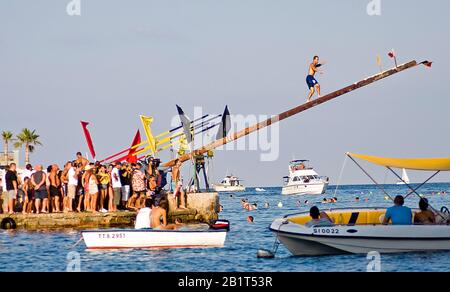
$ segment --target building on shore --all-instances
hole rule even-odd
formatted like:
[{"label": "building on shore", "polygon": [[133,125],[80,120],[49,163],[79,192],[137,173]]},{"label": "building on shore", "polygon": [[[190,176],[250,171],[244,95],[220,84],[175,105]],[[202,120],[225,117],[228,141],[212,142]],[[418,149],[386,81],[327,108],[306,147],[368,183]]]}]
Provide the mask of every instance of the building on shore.
[{"label": "building on shore", "polygon": [[15,150],[8,152],[7,160],[4,151],[0,152],[0,167],[3,167],[8,165],[12,163],[15,163],[18,167],[19,165],[19,150]]}]

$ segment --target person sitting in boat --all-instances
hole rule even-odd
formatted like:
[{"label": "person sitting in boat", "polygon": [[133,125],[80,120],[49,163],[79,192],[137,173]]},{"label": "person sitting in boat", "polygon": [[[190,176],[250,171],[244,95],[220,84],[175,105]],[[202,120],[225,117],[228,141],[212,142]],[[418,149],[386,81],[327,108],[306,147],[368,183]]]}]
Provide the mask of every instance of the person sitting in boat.
[{"label": "person sitting in boat", "polygon": [[421,211],[415,214],[414,219],[414,224],[421,224],[426,225],[435,224],[436,222],[436,218],[434,213],[430,210],[429,209],[429,204],[427,199],[425,198],[421,198],[419,202],[419,207]]},{"label": "person sitting in boat", "polygon": [[313,219],[305,224],[306,227],[321,226],[329,226],[334,225],[334,223],[332,219],[324,212],[320,212],[319,208],[315,206],[313,206],[310,210],[310,214],[311,218]]},{"label": "person sitting in boat", "polygon": [[151,222],[152,206],[153,202],[151,200],[147,199],[146,201],[145,199],[145,207],[140,209],[138,214],[137,215],[135,225],[135,229],[144,229],[151,228]]},{"label": "person sitting in boat", "polygon": [[410,208],[403,206],[404,204],[404,197],[400,195],[399,195],[395,197],[394,202],[394,206],[387,209],[384,220],[383,219],[383,224],[386,225],[391,221],[393,225],[411,225],[412,223],[412,212]]},{"label": "person sitting in boat", "polygon": [[177,228],[178,227],[174,224],[167,224],[167,213],[166,209],[165,209],[160,206],[155,206],[154,201],[152,198],[146,200],[151,206],[151,210],[152,210],[150,215],[151,217],[151,228],[155,230],[173,230]]}]

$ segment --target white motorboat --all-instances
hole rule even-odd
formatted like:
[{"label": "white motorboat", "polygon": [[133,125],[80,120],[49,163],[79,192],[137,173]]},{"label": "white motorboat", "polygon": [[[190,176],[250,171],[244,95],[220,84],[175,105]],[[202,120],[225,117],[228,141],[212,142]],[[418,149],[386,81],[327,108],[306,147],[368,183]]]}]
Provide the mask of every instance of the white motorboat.
[{"label": "white motorboat", "polygon": [[88,249],[110,249],[133,248],[191,248],[214,247],[223,247],[225,243],[227,233],[229,229],[229,225],[228,221],[218,221],[208,229],[206,224],[205,228],[170,230],[138,229],[133,229],[89,230],[82,231],[82,236]]},{"label": "white motorboat", "polygon": [[285,183],[282,189],[282,195],[320,195],[325,193],[327,189],[329,182],[329,177],[320,177],[316,171],[311,167],[307,165],[308,160],[295,160],[290,162],[289,169],[289,176],[284,177]]},{"label": "white motorboat", "polygon": [[[408,225],[382,225],[387,208],[356,208],[323,210],[332,220],[329,225],[311,226],[307,223],[312,219],[308,212],[290,215],[274,220],[269,229],[274,232],[281,243],[293,254],[297,256],[312,256],[348,253],[365,254],[372,251],[383,253],[418,252],[429,251],[450,251],[450,220],[448,208],[442,207],[440,211],[432,210],[436,216],[436,224],[430,225],[413,225],[414,220]],[[426,182],[442,171],[450,171],[450,158],[418,159],[407,159],[385,158],[347,153],[350,158],[355,162],[386,196],[390,197],[384,188],[378,184],[372,176],[358,164],[354,158],[359,158],[378,165],[384,166],[398,176],[391,168],[403,168],[413,170],[433,171],[433,174]],[[415,194],[420,198],[417,189],[411,189],[410,194]],[[414,214],[420,210],[412,210]]]},{"label": "white motorboat", "polygon": [[230,176],[226,176],[221,182],[222,183],[213,185],[213,187],[216,192],[242,192],[246,191],[245,185],[244,187],[241,182],[243,181],[238,178],[238,177],[231,175]]},{"label": "white motorboat", "polygon": [[402,175],[401,180],[398,180],[396,184],[398,185],[402,185],[409,184],[410,182],[409,176],[408,175],[406,169],[403,169],[402,171]]}]

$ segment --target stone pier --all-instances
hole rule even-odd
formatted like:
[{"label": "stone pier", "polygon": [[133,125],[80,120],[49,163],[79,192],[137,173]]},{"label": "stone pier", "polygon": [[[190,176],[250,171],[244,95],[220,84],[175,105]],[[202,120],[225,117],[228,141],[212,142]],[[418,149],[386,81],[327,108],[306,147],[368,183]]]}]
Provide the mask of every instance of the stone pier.
[{"label": "stone pier", "polygon": [[[66,228],[77,229],[102,228],[129,227],[134,226],[136,216],[136,212],[123,211],[108,213],[95,213],[85,212],[39,214],[16,214],[10,215],[0,214],[0,222],[5,218],[9,217],[13,219],[17,225],[17,229],[35,230],[50,229],[62,229]],[[187,209],[177,209],[175,200],[171,194],[168,195],[169,203],[169,208],[168,221],[173,222],[176,218],[180,218],[185,223],[206,223],[212,220],[218,219],[219,207],[219,197],[217,193],[199,193],[197,194],[188,194],[187,199]]]}]

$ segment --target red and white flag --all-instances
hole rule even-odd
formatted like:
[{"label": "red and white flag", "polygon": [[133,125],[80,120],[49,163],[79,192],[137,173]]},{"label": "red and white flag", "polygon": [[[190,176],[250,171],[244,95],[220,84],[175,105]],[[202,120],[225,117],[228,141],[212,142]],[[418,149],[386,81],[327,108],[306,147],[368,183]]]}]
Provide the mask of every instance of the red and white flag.
[{"label": "red and white flag", "polygon": [[396,54],[393,48],[388,54],[389,57],[391,58],[395,58],[396,56]]},{"label": "red and white flag", "polygon": [[421,63],[427,67],[431,68],[433,63],[434,62],[428,61],[423,61],[425,62]]}]

